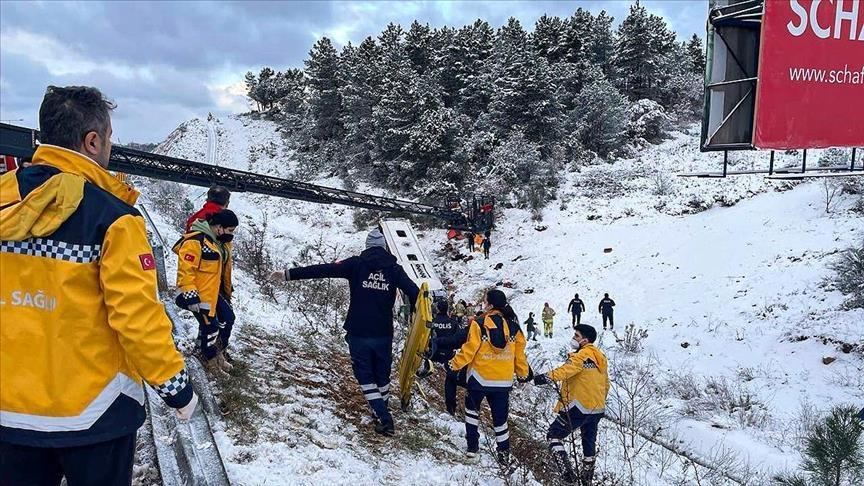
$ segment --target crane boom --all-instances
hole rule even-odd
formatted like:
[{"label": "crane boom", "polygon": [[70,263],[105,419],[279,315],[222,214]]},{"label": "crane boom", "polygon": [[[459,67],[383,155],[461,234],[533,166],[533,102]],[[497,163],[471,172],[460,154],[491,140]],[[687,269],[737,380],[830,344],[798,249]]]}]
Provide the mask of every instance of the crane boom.
[{"label": "crane boom", "polygon": [[[205,187],[217,184],[236,192],[249,192],[323,204],[336,204],[387,212],[400,212],[434,217],[445,221],[449,227],[460,230],[487,231],[492,227],[492,200],[481,196],[475,196],[466,209],[460,202],[449,203],[444,207],[338,189],[183,159],[119,146],[112,147],[109,170],[155,179]],[[38,143],[38,132],[33,129],[0,123],[0,153],[17,157],[31,157]]]}]

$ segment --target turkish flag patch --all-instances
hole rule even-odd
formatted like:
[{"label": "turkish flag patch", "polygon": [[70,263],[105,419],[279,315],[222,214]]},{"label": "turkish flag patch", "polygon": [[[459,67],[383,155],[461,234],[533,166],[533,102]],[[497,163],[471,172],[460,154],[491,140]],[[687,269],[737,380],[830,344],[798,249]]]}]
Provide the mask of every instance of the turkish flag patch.
[{"label": "turkish flag patch", "polygon": [[152,270],[156,268],[155,260],[152,254],[148,253],[149,254],[143,254],[139,255],[139,259],[143,270]]},{"label": "turkish flag patch", "polygon": [[192,262],[196,261],[195,260],[195,256],[191,254],[187,254],[184,256],[184,260]]}]

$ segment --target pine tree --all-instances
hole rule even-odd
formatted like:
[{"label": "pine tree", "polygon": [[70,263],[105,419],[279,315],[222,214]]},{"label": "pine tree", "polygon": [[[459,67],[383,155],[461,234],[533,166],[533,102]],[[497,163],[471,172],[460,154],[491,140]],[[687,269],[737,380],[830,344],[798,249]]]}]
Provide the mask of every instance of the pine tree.
[{"label": "pine tree", "polygon": [[367,36],[356,49],[350,44],[344,48],[340,58],[342,62],[340,91],[343,101],[342,121],[346,131],[345,136],[347,159],[354,168],[368,168],[375,155],[375,128],[372,109],[379,103],[380,81],[378,67],[381,61],[381,51],[373,38]]},{"label": "pine tree", "polygon": [[600,70],[594,67],[589,74],[587,83],[577,99],[575,108],[569,114],[571,126],[577,132],[584,147],[591,150],[604,157],[624,143],[629,118],[628,101],[606,78]]},{"label": "pine tree", "polygon": [[493,90],[489,105],[489,116],[501,137],[506,136],[512,130],[522,131],[529,140],[538,144],[544,152],[558,136],[561,130],[560,105],[555,96],[556,88],[552,81],[548,62],[528,47],[526,34],[518,20],[510,18],[507,25],[499,30],[494,54],[495,62],[493,70]]},{"label": "pine tree", "polygon": [[698,74],[704,74],[706,65],[706,59],[701,39],[694,33],[689,42],[685,45],[689,55],[692,71]]},{"label": "pine tree", "polygon": [[[384,161],[394,161],[400,154],[402,148],[408,140],[410,129],[419,118],[420,112],[418,104],[418,76],[412,68],[404,46],[404,31],[397,24],[390,24],[379,37],[382,53],[381,67],[383,75],[381,80],[380,101],[373,111],[373,118],[375,122],[376,136],[379,152]],[[386,164],[385,171],[394,173],[398,172],[398,164]],[[397,173],[396,179],[400,178]]]},{"label": "pine tree", "polygon": [[614,18],[609,16],[604,9],[594,19],[590,36],[588,52],[589,60],[592,64],[600,68],[609,79],[614,71],[613,60],[615,45],[615,37],[612,28]]},{"label": "pine tree", "polygon": [[332,140],[341,138],[343,131],[343,127],[341,119],[342,101],[339,86],[339,61],[337,53],[330,40],[326,37],[322,37],[313,47],[305,64],[311,96],[309,100],[311,115],[315,125],[314,136],[319,140]]},{"label": "pine tree", "polygon": [[495,32],[487,22],[478,19],[470,26],[465,27],[458,32],[457,40],[464,54],[463,68],[459,74],[461,84],[459,109],[472,120],[476,120],[480,115],[487,112],[493,88],[492,84],[493,78],[493,64],[492,55],[494,46]]},{"label": "pine tree", "polygon": [[256,103],[256,106],[259,112],[261,109],[261,102],[257,95],[257,91],[258,81],[256,76],[252,71],[248,71],[245,76],[244,79],[247,92],[247,96]]},{"label": "pine tree", "polygon": [[544,15],[537,20],[530,38],[532,47],[537,54],[543,57],[551,64],[561,61],[565,56],[565,46],[562,40],[565,29],[565,23],[561,18]]},{"label": "pine tree", "polygon": [[432,32],[428,24],[422,26],[417,20],[414,20],[405,36],[405,50],[413,68],[417,74],[421,76],[427,73],[431,67],[434,47]]},{"label": "pine tree", "polygon": [[618,86],[632,100],[647,98],[662,102],[659,91],[663,88],[666,75],[662,69],[664,58],[668,57],[677,44],[674,32],[669,31],[664,20],[660,17],[648,13],[644,6],[637,3],[631,6],[629,14],[619,27],[614,60]]}]

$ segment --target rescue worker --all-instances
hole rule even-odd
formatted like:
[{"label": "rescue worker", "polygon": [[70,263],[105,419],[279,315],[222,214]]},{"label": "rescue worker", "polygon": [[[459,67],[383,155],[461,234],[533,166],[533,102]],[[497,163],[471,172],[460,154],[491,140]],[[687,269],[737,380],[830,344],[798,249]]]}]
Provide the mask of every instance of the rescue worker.
[{"label": "rescue worker", "polygon": [[350,302],[344,326],[354,374],[366,399],[376,416],[375,432],[392,437],[396,431],[388,406],[392,362],[393,312],[397,288],[404,293],[413,307],[419,294],[419,289],[387,249],[385,238],[378,228],[370,232],[366,239],[366,249],[361,254],[336,263],[293,268],[274,273],[273,277],[288,280],[323,278],[343,278],[349,280]]},{"label": "rescue worker", "polygon": [[454,309],[454,313],[455,317],[459,320],[460,324],[463,324],[468,312],[468,306],[465,300],[461,300],[455,304]]},{"label": "rescue worker", "polygon": [[480,233],[476,233],[474,237],[474,247],[475,245],[477,251],[482,251],[483,249],[484,236]]},{"label": "rescue worker", "polygon": [[0,485],[59,485],[64,476],[68,484],[131,485],[137,430],[145,421],[143,378],[182,420],[190,418],[198,400],[188,376],[183,357],[175,348],[169,320],[157,296],[155,263],[142,216],[133,206],[139,194],[113,177],[107,170],[112,145],[110,112],[115,106],[93,87],[48,87],[39,110],[40,144],[33,156],[33,165],[0,176],[0,313]]},{"label": "rescue worker", "polygon": [[192,224],[198,220],[206,220],[209,215],[214,214],[222,210],[227,208],[230,201],[230,192],[226,187],[215,185],[208,190],[206,202],[200,210],[190,216],[187,220],[185,228],[186,233],[190,232]]},{"label": "rescue worker", "polygon": [[581,313],[585,310],[585,306],[583,301],[579,298],[579,294],[577,292],[574,297],[568,305],[568,312],[571,312],[572,316],[572,324],[575,328],[576,325],[581,324]]},{"label": "rescue worker", "polygon": [[615,302],[610,298],[608,293],[605,293],[603,298],[600,302],[598,306],[598,312],[602,314],[603,329],[605,330],[607,327],[607,321],[610,329],[614,329],[614,310]]},{"label": "rescue worker", "polygon": [[[568,360],[561,366],[545,374],[539,374],[534,377],[534,384],[545,385],[560,382],[559,399],[555,406],[556,418],[549,427],[547,434],[548,445],[565,483],[574,484],[580,479],[583,486],[590,486],[593,479],[596,454],[596,440],[599,420],[604,416],[606,398],[609,390],[608,365],[606,356],[593,344],[597,336],[597,332],[592,326],[580,324],[576,326],[571,343],[573,351],[568,354]],[[583,458],[580,478],[576,477],[562,440],[578,429],[580,430]]]},{"label": "rescue worker", "polygon": [[553,337],[554,320],[555,312],[549,305],[548,302],[546,302],[542,311],[541,317],[544,325],[544,337],[550,338]]},{"label": "rescue worker", "polygon": [[484,259],[489,259],[489,251],[491,247],[491,241],[490,237],[489,232],[486,232],[482,243],[482,247],[484,255]]},{"label": "rescue worker", "polygon": [[[456,350],[460,349],[467,339],[468,335],[467,326],[462,326],[460,321],[449,316],[447,302],[440,300],[437,304],[437,314],[430,325],[434,333],[432,347],[435,351],[431,357],[432,361],[443,364],[447,363],[455,354]],[[445,407],[449,415],[455,415],[456,405],[457,385],[465,386],[465,373],[458,377],[451,373],[447,373],[445,377],[444,389]]]},{"label": "rescue worker", "polygon": [[509,465],[509,431],[507,422],[509,410],[509,395],[512,388],[514,375],[522,382],[529,381],[532,377],[525,353],[526,342],[513,309],[508,304],[505,294],[496,288],[486,292],[485,313],[470,322],[467,340],[448,364],[451,373],[467,368],[467,392],[465,402],[465,416],[467,447],[466,459],[470,462],[479,462],[479,430],[480,408],[484,398],[490,407],[497,446],[497,461],[503,465]]},{"label": "rescue worker", "polygon": [[475,251],[475,234],[472,232],[466,232],[466,237],[468,249],[471,253]]},{"label": "rescue worker", "polygon": [[205,368],[212,373],[229,372],[234,368],[225,355],[235,318],[230,302],[233,289],[231,282],[232,266],[232,243],[234,232],[239,224],[238,218],[233,211],[225,209],[209,215],[206,220],[197,220],[192,223],[191,231],[183,236],[173,247],[173,251],[178,255],[177,286],[180,292],[174,301],[177,305],[192,312],[198,323],[198,337],[201,354]]},{"label": "rescue worker", "polygon": [[539,333],[536,327],[536,323],[534,320],[534,313],[529,311],[529,316],[525,322],[527,333],[527,340],[532,341],[537,341],[536,337]]}]

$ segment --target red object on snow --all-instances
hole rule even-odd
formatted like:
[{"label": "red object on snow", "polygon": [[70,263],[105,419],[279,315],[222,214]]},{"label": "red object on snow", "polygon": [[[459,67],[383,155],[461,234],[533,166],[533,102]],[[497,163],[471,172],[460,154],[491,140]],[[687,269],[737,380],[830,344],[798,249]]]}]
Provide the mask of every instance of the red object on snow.
[{"label": "red object on snow", "polygon": [[450,239],[461,239],[462,235],[460,231],[454,229],[450,229],[447,234],[448,241]]},{"label": "red object on snow", "polygon": [[4,155],[0,161],[0,174],[14,170],[18,167],[18,162],[16,158],[8,155]]}]

